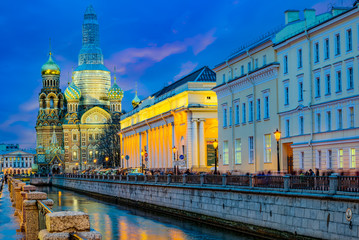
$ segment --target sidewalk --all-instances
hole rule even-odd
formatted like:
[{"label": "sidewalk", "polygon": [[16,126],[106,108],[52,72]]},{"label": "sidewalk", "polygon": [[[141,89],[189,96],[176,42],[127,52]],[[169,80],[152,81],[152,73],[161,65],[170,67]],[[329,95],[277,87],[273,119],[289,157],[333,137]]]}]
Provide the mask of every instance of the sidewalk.
[{"label": "sidewalk", "polygon": [[11,202],[10,198],[7,184],[4,184],[4,187],[1,195],[1,192],[0,195],[0,239],[22,239],[22,237],[21,233],[17,234],[16,230],[19,229],[19,222],[18,218],[14,216],[14,209]]}]

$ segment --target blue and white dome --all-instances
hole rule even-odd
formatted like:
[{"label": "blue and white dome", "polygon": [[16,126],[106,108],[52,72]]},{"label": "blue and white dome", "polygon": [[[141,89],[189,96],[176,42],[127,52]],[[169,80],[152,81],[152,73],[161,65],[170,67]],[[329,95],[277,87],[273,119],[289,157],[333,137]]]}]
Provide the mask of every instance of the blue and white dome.
[{"label": "blue and white dome", "polygon": [[122,89],[121,89],[115,82],[109,90],[108,93],[109,100],[122,100],[124,93]]},{"label": "blue and white dome", "polygon": [[71,83],[66,89],[64,93],[65,96],[67,100],[79,100],[81,96],[81,92],[79,88],[73,83],[75,82],[71,82]]}]

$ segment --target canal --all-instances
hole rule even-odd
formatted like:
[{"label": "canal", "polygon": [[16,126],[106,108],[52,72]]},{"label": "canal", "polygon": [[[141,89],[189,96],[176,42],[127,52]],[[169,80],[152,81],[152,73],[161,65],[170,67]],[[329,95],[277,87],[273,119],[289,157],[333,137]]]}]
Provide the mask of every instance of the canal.
[{"label": "canal", "polygon": [[229,240],[238,239],[240,240],[259,239],[232,231],[196,222],[175,217],[125,206],[94,198],[75,192],[54,187],[39,187],[38,190],[47,193],[49,198],[54,200],[53,211],[82,211],[89,214],[92,228],[100,232],[104,239],[110,239],[133,240],[139,239],[148,240],[163,240],[167,239],[186,240],[216,240],[220,239]]}]

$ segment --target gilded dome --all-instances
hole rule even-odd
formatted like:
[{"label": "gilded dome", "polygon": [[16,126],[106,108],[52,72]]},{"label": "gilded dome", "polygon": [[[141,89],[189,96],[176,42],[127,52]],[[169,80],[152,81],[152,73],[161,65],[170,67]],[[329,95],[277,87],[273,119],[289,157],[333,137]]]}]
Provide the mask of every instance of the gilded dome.
[{"label": "gilded dome", "polygon": [[132,101],[132,104],[134,108],[138,106],[140,104],[140,100],[137,95],[137,90],[136,93],[135,97]]},{"label": "gilded dome", "polygon": [[81,92],[79,88],[73,83],[75,82],[71,82],[71,83],[66,89],[64,93],[65,96],[67,100],[79,100],[81,96]]},{"label": "gilded dome", "polygon": [[122,89],[115,83],[114,83],[111,88],[110,88],[108,92],[108,96],[110,100],[122,100],[124,93]]},{"label": "gilded dome", "polygon": [[41,70],[41,74],[44,75],[60,75],[60,69],[58,65],[53,61],[51,55],[52,55],[50,51],[50,53],[49,58],[47,62],[42,66]]}]

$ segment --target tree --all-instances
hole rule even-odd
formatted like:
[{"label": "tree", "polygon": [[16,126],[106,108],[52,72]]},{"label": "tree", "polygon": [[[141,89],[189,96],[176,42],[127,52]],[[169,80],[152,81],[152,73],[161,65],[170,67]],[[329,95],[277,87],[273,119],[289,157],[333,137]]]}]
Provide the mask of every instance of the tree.
[{"label": "tree", "polygon": [[118,134],[120,131],[120,123],[118,119],[113,119],[111,122],[111,120],[107,122],[102,134],[101,134],[97,145],[98,147],[97,151],[98,150],[100,154],[99,162],[100,164],[101,162],[104,167],[121,167],[121,144],[120,137]]}]

